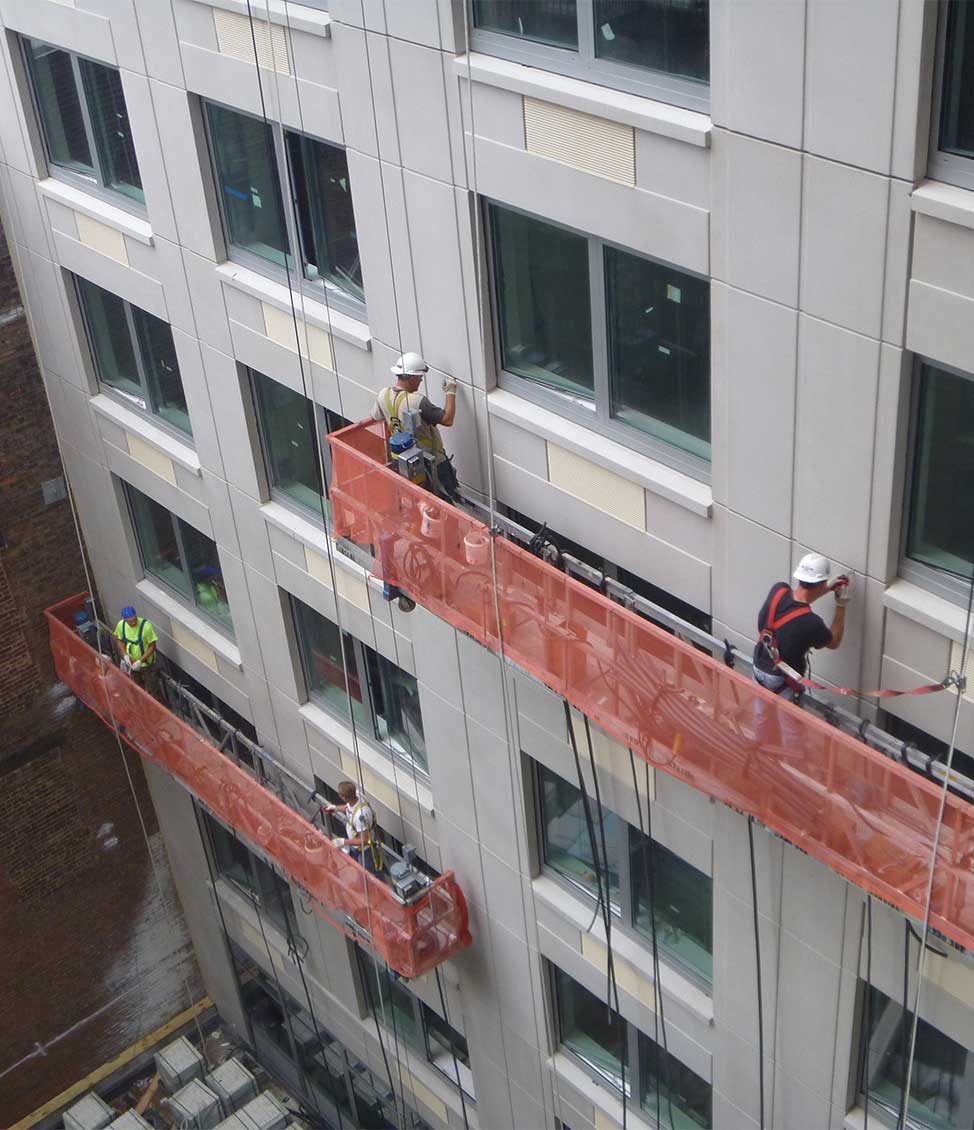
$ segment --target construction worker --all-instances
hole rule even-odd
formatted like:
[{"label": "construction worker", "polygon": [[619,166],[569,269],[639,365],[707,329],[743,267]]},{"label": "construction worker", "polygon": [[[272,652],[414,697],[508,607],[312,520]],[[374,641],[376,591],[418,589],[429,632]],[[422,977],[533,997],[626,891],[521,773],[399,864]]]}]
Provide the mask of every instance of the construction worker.
[{"label": "construction worker", "polygon": [[[794,587],[783,581],[777,582],[772,586],[758,616],[758,639],[753,656],[753,678],[773,693],[797,702],[802,692],[802,685],[778,667],[781,661],[803,678],[807,673],[808,653],[813,649],[837,649],[843,641],[846,610],[851,598],[851,578],[842,574],[830,583],[831,563],[822,555],[811,553],[802,558],[793,574]],[[760,739],[769,736],[768,728],[774,714],[780,714],[783,728],[783,743],[787,747],[797,744],[800,728],[793,726],[786,713],[771,710],[762,695],[755,699],[755,719]],[[835,608],[830,627],[810,606],[828,592],[834,593]]]},{"label": "construction worker", "polygon": [[376,834],[376,818],[373,810],[366,800],[359,798],[356,783],[346,780],[338,783],[337,790],[342,803],[338,805],[325,805],[321,811],[326,814],[336,813],[345,820],[346,836],[333,838],[334,846],[347,850],[351,857],[361,863],[369,873],[378,874],[384,869],[384,857],[381,841]]},{"label": "construction worker", "polygon": [[148,619],[138,616],[134,607],[130,605],[122,608],[121,617],[115,629],[115,645],[119,655],[121,669],[130,675],[135,682],[154,697],[159,698],[157,634],[153,625]]},{"label": "construction worker", "polygon": [[451,458],[447,456],[438,427],[450,427],[454,424],[456,410],[457,380],[447,376],[442,385],[446,401],[442,408],[435,405],[418,390],[430,368],[422,357],[414,352],[406,352],[399,357],[391,370],[397,383],[380,391],[372,409],[371,418],[376,421],[384,420],[392,434],[404,431],[412,432],[418,446],[432,455],[430,489],[451,502],[456,501],[458,489],[457,477]]}]

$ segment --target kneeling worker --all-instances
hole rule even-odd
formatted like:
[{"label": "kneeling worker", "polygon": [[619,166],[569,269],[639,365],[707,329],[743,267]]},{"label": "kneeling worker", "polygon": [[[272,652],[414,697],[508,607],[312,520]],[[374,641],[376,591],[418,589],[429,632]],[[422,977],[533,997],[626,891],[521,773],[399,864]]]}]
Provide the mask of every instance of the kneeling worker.
[{"label": "kneeling worker", "polygon": [[457,477],[451,458],[447,456],[438,427],[450,427],[454,424],[456,409],[457,380],[448,376],[442,384],[446,402],[442,408],[432,403],[419,389],[429,368],[423,358],[415,352],[407,352],[400,356],[391,370],[397,383],[380,391],[372,409],[371,418],[376,421],[384,420],[392,434],[407,431],[412,432],[418,446],[432,455],[430,489],[451,502],[456,500],[458,487]]},{"label": "kneeling worker", "polygon": [[356,785],[348,780],[338,783],[337,790],[342,802],[340,805],[327,805],[321,810],[327,814],[336,813],[345,820],[346,838],[337,837],[333,841],[334,846],[348,849],[351,857],[361,863],[369,873],[378,874],[384,869],[384,856],[381,843],[376,834],[376,818],[373,810],[366,800],[359,799]]},{"label": "kneeling worker", "polygon": [[122,670],[130,674],[134,681],[154,697],[159,698],[157,635],[154,627],[148,619],[138,616],[134,607],[126,606],[121,611],[121,617],[115,629],[115,642]]}]

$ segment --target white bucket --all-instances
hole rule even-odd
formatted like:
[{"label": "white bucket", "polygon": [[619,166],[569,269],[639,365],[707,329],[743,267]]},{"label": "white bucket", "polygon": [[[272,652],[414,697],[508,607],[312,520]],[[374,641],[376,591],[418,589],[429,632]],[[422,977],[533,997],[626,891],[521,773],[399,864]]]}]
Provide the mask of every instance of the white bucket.
[{"label": "white bucket", "polygon": [[488,559],[489,538],[485,535],[480,533],[470,533],[464,537],[464,549],[466,562],[471,565],[483,565]]},{"label": "white bucket", "polygon": [[439,508],[428,504],[421,504],[422,517],[420,531],[423,537],[429,539],[438,539],[441,534],[443,521],[440,515]]}]

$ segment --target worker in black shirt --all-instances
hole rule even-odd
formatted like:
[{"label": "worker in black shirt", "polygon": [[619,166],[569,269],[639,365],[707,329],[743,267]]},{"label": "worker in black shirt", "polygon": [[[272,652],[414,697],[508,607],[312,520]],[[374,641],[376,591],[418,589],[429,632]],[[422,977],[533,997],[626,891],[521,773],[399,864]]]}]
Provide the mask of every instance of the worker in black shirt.
[{"label": "worker in black shirt", "polygon": [[[807,554],[801,560],[793,575],[794,587],[783,581],[773,585],[758,615],[758,639],[753,658],[753,677],[760,684],[777,695],[791,696],[796,703],[802,691],[801,685],[778,668],[779,659],[802,676],[806,675],[809,651],[813,649],[837,649],[843,640],[846,609],[850,599],[850,578],[842,574],[830,583],[831,565],[828,559],[818,554]],[[755,718],[759,741],[773,737],[768,731],[771,715],[781,713],[770,710],[762,695],[755,700]],[[812,603],[831,591],[835,597],[835,611],[830,628],[811,607]],[[798,730],[788,725],[788,718],[782,713],[783,744],[790,746],[797,743]]]}]

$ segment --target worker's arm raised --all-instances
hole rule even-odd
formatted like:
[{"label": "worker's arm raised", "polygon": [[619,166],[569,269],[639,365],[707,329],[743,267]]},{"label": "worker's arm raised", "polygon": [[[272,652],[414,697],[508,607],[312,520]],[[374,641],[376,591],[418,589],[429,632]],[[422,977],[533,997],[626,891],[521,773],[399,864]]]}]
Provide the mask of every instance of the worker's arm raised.
[{"label": "worker's arm raised", "polygon": [[456,396],[457,384],[456,378],[448,377],[443,383],[443,388],[445,395],[445,403],[443,409],[443,417],[440,425],[448,427],[452,425],[455,419],[457,394]]},{"label": "worker's arm raised", "polygon": [[831,587],[835,597],[836,606],[831,628],[832,640],[826,647],[831,650],[835,650],[841,645],[844,633],[846,609],[851,598],[851,579],[843,574],[834,583]]}]

